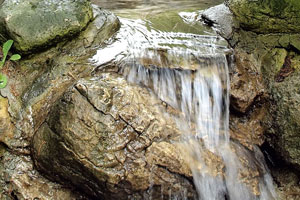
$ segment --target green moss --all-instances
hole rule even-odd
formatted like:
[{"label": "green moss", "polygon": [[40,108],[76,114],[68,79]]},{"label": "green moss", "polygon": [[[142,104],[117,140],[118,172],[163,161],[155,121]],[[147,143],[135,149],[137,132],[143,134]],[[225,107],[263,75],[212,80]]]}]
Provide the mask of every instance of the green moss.
[{"label": "green moss", "polygon": [[70,1],[64,2],[54,1],[49,5],[48,1],[37,1],[33,0],[27,1],[23,1],[17,4],[13,1],[9,0],[3,3],[3,5],[0,9],[0,22],[3,21],[5,25],[5,29],[7,33],[16,43],[16,48],[20,51],[26,52],[37,48],[46,47],[55,43],[63,38],[66,38],[78,33],[86,27],[88,23],[92,18],[92,9],[89,1],[82,0],[74,2]]},{"label": "green moss", "polygon": [[260,33],[293,33],[300,32],[300,0],[271,0],[259,1],[237,0],[227,0],[228,5],[234,14],[236,18],[241,24],[244,29],[251,30]]}]

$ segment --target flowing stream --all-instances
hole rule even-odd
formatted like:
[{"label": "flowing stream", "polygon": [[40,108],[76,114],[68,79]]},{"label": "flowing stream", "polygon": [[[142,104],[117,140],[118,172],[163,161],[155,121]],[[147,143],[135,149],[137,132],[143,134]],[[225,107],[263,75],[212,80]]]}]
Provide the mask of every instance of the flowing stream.
[{"label": "flowing stream", "polygon": [[[227,199],[234,200],[264,200],[277,199],[272,183],[272,179],[265,165],[263,156],[258,147],[251,152],[240,145],[230,140],[229,129],[229,82],[228,63],[227,59],[229,52],[225,41],[212,30],[200,24],[198,12],[189,11],[196,3],[208,6],[204,1],[181,1],[187,4],[186,10],[182,8],[179,12],[179,1],[173,1],[173,9],[166,14],[163,7],[172,3],[168,1],[156,10],[159,1],[116,1],[114,5],[120,5],[119,11],[113,10],[119,15],[122,26],[119,32],[105,46],[100,48],[97,53],[92,59],[95,64],[101,67],[113,62],[121,68],[121,72],[129,82],[149,88],[154,94],[168,105],[181,112],[183,117],[169,116],[176,119],[178,128],[184,133],[181,139],[182,151],[192,171],[194,183],[197,191],[199,200],[223,200]],[[213,167],[208,157],[221,164]],[[149,15],[143,15],[142,19],[137,18],[139,12],[145,13],[145,9]],[[250,175],[254,168],[261,173]],[[122,6],[124,2],[128,2],[128,7]],[[132,8],[133,16],[128,16]],[[254,179],[248,180],[249,175]],[[95,2],[101,5],[100,0]]]}]

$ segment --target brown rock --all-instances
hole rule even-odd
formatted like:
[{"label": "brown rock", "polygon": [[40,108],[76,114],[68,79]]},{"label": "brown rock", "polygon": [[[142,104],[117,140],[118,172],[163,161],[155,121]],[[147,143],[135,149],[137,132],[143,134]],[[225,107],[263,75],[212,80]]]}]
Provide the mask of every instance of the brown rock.
[{"label": "brown rock", "polygon": [[236,63],[235,61],[235,66],[231,73],[231,80],[230,84],[231,88],[231,92],[230,96],[231,106],[236,110],[243,113],[247,112],[257,97],[263,94],[264,90],[263,81],[262,83],[262,78],[259,67],[260,66],[256,59],[255,59],[253,54],[248,54],[241,50],[236,50],[235,57]]},{"label": "brown rock", "polygon": [[[178,197],[184,193],[188,198],[196,195],[193,185],[190,181],[191,173],[184,161],[179,151],[172,142],[181,133],[176,129],[173,121],[165,116],[161,115],[161,111],[166,110],[160,101],[150,95],[146,89],[130,85],[122,78],[117,75],[103,73],[100,77],[80,80],[71,91],[67,92],[64,97],[50,115],[50,120],[38,131],[33,140],[34,156],[37,167],[51,178],[65,183],[66,180],[93,197],[109,199],[126,199],[131,195],[137,199],[154,197],[159,194],[171,199],[170,195]],[[151,195],[147,194],[150,188]]]},{"label": "brown rock", "polygon": [[266,106],[261,108],[255,108],[249,115],[241,117],[237,117],[233,115],[231,115],[230,120],[230,134],[231,138],[238,140],[241,144],[248,148],[248,149],[253,150],[253,145],[262,145],[264,141],[264,134],[265,128],[263,124],[263,120],[264,121],[267,114],[267,110]]},{"label": "brown rock", "polygon": [[8,110],[9,105],[8,103],[8,99],[4,98],[0,96],[0,142],[2,142],[6,144],[7,145],[9,145],[10,141],[14,136],[15,127],[14,126],[11,121],[11,119]]},{"label": "brown rock", "polygon": [[67,188],[65,188],[60,185],[56,183],[51,182],[39,174],[34,168],[30,156],[18,156],[10,153],[6,151],[6,152],[1,155],[0,172],[0,195],[1,199],[39,199],[43,200],[52,199],[62,200],[67,199],[73,200],[78,199],[84,199],[79,195],[78,195]]}]

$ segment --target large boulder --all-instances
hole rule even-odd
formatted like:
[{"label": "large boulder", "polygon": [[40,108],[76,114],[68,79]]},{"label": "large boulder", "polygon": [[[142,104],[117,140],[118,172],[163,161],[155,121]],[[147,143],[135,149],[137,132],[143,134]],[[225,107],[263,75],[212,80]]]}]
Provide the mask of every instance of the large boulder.
[{"label": "large boulder", "polygon": [[[166,109],[160,101],[149,94],[146,89],[128,84],[125,79],[117,75],[104,73],[100,77],[81,79],[74,88],[67,92],[50,114],[49,120],[38,130],[33,139],[33,155],[36,166],[50,178],[63,183],[69,182],[93,198],[110,199],[156,199],[161,197],[168,198],[174,197],[183,198],[193,198],[197,195],[191,182],[192,174],[182,155],[175,141],[180,134],[172,120],[161,115],[161,111]],[[217,168],[222,164],[217,164],[213,167]],[[208,161],[215,157],[209,156]]]},{"label": "large boulder", "polygon": [[[192,180],[193,176],[190,167],[198,170],[204,170],[209,176],[225,178],[225,165],[221,157],[208,150],[203,150],[202,157],[207,168],[198,160],[194,157],[189,156],[190,146],[186,146],[180,138],[184,133],[178,129],[175,120],[180,120],[180,113],[169,107],[145,88],[129,83],[122,77],[114,73],[102,73],[94,77],[80,79],[63,97],[52,110],[47,121],[41,127],[33,137],[33,157],[35,161],[35,166],[49,178],[64,184],[72,185],[92,198],[101,199],[183,199],[193,199],[197,196]],[[264,188],[259,188],[259,183],[265,171],[263,166],[257,162],[257,154],[254,159],[252,152],[233,142],[231,146],[237,154],[240,161],[238,180],[249,188],[249,195],[259,195],[264,192]],[[174,114],[179,118],[173,119]]]},{"label": "large boulder", "polygon": [[57,0],[33,0],[23,1],[5,0],[0,7],[0,40],[7,38],[15,40],[15,46],[19,51],[26,52],[31,51],[37,48],[44,48],[59,41],[63,38],[70,37],[73,35],[78,33],[86,27],[88,23],[93,17],[92,8],[89,1],[85,0],[80,0],[76,1],[68,0],[61,1]]},{"label": "large boulder", "polygon": [[297,0],[267,0],[263,1],[261,0],[257,1],[251,0],[226,0],[226,3],[235,16],[235,18],[239,21],[242,28],[256,32],[261,33],[296,33],[300,31],[300,2]]}]

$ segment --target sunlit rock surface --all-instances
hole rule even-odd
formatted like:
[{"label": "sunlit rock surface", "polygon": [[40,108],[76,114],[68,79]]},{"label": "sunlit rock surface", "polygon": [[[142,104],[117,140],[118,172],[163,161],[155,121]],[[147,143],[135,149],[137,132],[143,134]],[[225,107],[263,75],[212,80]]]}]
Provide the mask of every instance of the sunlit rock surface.
[{"label": "sunlit rock surface", "polygon": [[148,93],[146,89],[128,84],[125,79],[117,75],[103,74],[96,78],[83,79],[78,82],[73,89],[67,92],[50,114],[50,118],[35,135],[33,141],[34,155],[36,166],[52,179],[56,179],[53,173],[58,176],[58,181],[69,181],[85,193],[93,197],[109,199],[127,199],[130,195],[134,199],[150,199],[162,195],[166,198],[177,197],[183,198],[187,197],[191,198],[196,195],[191,180],[191,172],[180,153],[180,149],[175,142],[180,133],[175,127],[173,120],[163,116],[161,111],[166,109],[160,102]]},{"label": "sunlit rock surface", "polygon": [[68,0],[29,0],[25,1],[5,0],[0,7],[0,38],[3,43],[3,38],[15,40],[15,47],[20,51],[25,52],[32,51],[38,48],[45,48],[45,47],[56,43],[64,38],[73,36],[85,28],[88,23],[93,18],[92,8],[89,1],[83,0],[74,1]]}]

